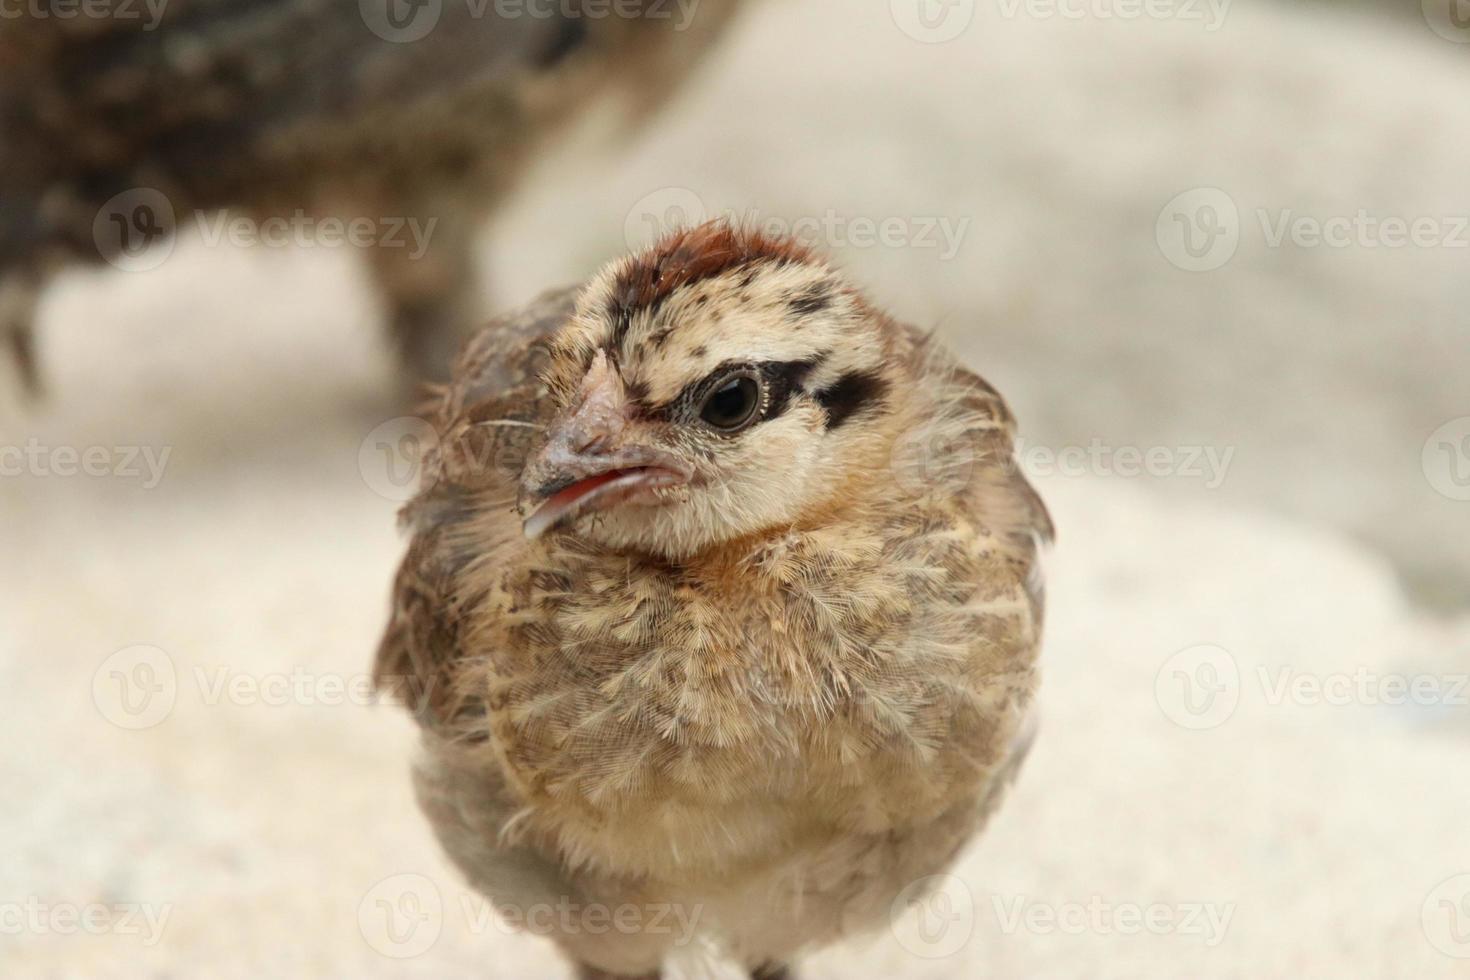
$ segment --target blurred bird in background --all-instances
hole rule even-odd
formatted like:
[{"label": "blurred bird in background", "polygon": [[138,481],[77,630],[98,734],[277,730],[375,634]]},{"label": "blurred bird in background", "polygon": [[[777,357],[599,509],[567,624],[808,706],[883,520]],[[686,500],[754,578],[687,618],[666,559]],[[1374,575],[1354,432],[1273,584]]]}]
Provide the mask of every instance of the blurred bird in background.
[{"label": "blurred bird in background", "polygon": [[363,0],[355,4],[292,0],[107,0],[109,16],[0,19],[0,338],[10,347],[24,383],[33,393],[41,383],[32,325],[38,296],[50,277],[68,264],[119,261],[167,237],[182,214],[229,208],[256,217],[297,214],[363,216],[429,230],[423,249],[404,248],[401,238],[373,244],[368,253],[410,379],[440,377],[464,333],[476,320],[472,244],[477,224],[509,190],[550,131],[607,95],[629,97],[637,118],[666,98],[725,26],[740,0],[703,0],[693,5],[637,0],[595,12],[585,0],[506,5],[485,0]]}]

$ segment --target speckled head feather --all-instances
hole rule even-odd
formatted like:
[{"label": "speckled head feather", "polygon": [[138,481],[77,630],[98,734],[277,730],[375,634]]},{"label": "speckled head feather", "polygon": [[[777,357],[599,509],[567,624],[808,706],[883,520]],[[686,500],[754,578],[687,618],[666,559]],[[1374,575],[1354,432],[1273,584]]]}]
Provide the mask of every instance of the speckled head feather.
[{"label": "speckled head feather", "polygon": [[[907,369],[893,354],[900,342],[898,328],[806,246],[722,221],[671,234],[649,249],[609,265],[581,291],[572,321],[556,336],[543,378],[560,411],[550,430],[581,429],[587,405],[600,405],[597,423],[611,448],[630,447],[630,459],[656,454],[688,477],[661,489],[658,507],[623,507],[570,516],[579,532],[605,544],[676,557],[760,531],[797,525],[852,495],[853,482],[884,457],[902,415],[891,397]],[[545,487],[561,488],[586,469],[537,458],[530,463],[520,502],[525,516],[543,501]],[[709,424],[709,405],[733,384],[753,399],[752,416],[740,427]],[[554,434],[547,442],[566,464],[576,450],[555,444]]]},{"label": "speckled head feather", "polygon": [[[607,348],[615,357],[628,334],[635,314],[655,311],[675,291],[734,270],[744,270],[757,264],[814,263],[811,250],[789,238],[774,238],[720,219],[688,230],[677,230],[644,252],[622,261],[615,274],[607,317],[614,324]],[[665,333],[648,338],[656,344],[667,337]]]}]

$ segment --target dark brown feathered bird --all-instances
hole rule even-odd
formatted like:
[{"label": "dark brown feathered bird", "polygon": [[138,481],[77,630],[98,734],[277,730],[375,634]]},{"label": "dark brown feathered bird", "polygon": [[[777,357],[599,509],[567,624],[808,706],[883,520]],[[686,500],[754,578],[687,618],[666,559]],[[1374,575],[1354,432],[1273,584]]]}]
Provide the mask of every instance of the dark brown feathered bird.
[{"label": "dark brown feathered bird", "polygon": [[607,91],[625,91],[646,107],[660,100],[724,26],[739,0],[703,0],[693,5],[657,0],[564,0],[507,4],[485,0],[98,0],[62,14],[48,5],[31,5],[23,16],[0,19],[0,340],[9,342],[30,385],[37,381],[31,324],[37,295],[51,274],[69,263],[111,260],[167,231],[169,217],[228,207],[258,217],[308,212],[434,223],[426,254],[398,246],[370,249],[374,271],[388,299],[393,329],[412,369],[434,377],[459,345],[456,329],[474,321],[470,241],[477,221],[506,189],[545,132]]},{"label": "dark brown feathered bird", "polygon": [[[491,325],[471,343],[432,415],[439,436],[420,495],[404,513],[414,536],[396,584],[394,612],[377,659],[378,680],[415,706],[425,737],[416,779],[421,802],[445,848],[476,887],[513,916],[532,906],[681,911],[698,921],[699,937],[761,976],[779,976],[796,953],[884,922],[904,888],[944,869],[985,820],[1028,745],[1042,607],[1039,551],[1052,534],[1045,509],[1013,463],[1013,421],[1000,396],[928,336],[892,321],[805,248],[716,223],[676,235],[604,271],[583,288],[559,292]],[[653,976],[682,935],[641,918],[630,931],[555,929],[552,936],[588,976]]]}]

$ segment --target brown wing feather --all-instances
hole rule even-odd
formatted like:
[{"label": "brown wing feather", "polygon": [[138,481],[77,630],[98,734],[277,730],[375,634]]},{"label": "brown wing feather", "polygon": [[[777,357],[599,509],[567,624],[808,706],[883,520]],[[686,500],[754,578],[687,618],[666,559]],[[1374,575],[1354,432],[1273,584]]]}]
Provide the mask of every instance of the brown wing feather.
[{"label": "brown wing feather", "polygon": [[525,308],[492,321],[467,344],[457,363],[452,382],[439,390],[427,413],[439,442],[426,456],[421,491],[400,516],[414,536],[394,583],[391,618],[375,660],[374,677],[379,687],[413,707],[421,724],[432,727],[484,711],[477,698],[456,686],[454,665],[460,650],[458,611],[472,598],[459,594],[460,572],[476,555],[464,547],[454,532],[487,497],[511,500],[526,448],[550,409],[538,376],[547,341],[571,314],[577,288],[548,291]]},{"label": "brown wing feather", "polygon": [[903,328],[902,337],[914,376],[929,379],[931,389],[944,391],[944,398],[955,402],[944,409],[972,420],[965,435],[973,450],[983,458],[1003,461],[1003,465],[979,467],[982,482],[970,499],[982,518],[989,525],[1006,529],[1013,551],[1025,565],[1027,591],[1039,621],[1044,605],[1044,579],[1041,566],[1045,548],[1055,540],[1055,529],[1049,511],[1021,469],[1014,450],[1018,423],[1001,394],[979,375],[963,365],[934,334],[909,325]]}]

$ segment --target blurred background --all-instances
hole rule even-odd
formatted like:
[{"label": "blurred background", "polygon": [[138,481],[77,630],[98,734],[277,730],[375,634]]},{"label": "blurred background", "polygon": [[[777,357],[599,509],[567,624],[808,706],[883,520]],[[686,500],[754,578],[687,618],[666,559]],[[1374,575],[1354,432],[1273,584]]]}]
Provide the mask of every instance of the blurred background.
[{"label": "blurred background", "polygon": [[[1449,977],[1470,975],[1470,213],[1470,3],[1249,0],[642,0],[634,6],[374,2],[327,6],[178,0],[98,5],[29,0],[0,8],[0,321],[42,390],[28,396],[19,370],[0,393],[0,678],[0,973],[7,977],[202,976],[562,977],[545,942],[496,917],[441,858],[411,799],[412,721],[366,688],[417,460],[411,391],[478,320],[572,281],[672,226],[725,214],[813,242],[898,317],[935,328],[1009,398],[1022,423],[1021,459],[1056,515],[1040,740],[1010,801],[922,914],[896,914],[892,931],[811,957],[807,977]],[[681,977],[726,976],[691,946]]]}]

